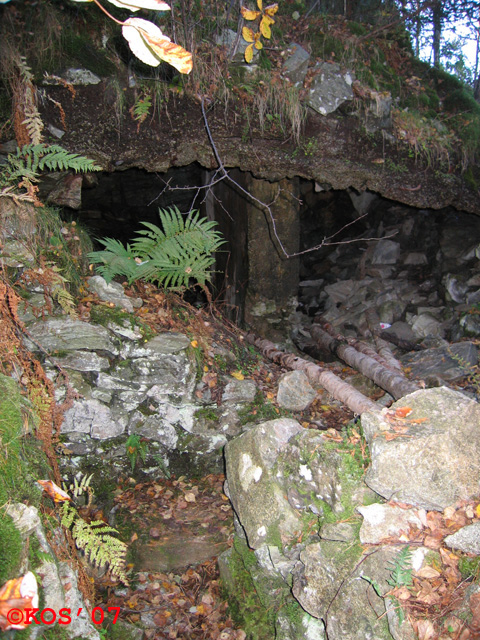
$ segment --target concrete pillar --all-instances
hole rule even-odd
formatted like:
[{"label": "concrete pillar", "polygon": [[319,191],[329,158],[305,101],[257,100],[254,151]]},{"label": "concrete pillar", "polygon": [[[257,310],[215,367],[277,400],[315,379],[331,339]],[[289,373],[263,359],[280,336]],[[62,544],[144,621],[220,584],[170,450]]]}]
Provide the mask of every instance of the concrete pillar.
[{"label": "concrete pillar", "polygon": [[[282,339],[286,336],[285,320],[296,307],[299,278],[299,258],[287,258],[286,254],[292,254],[299,250],[300,225],[299,218],[298,179],[284,179],[276,183],[254,178],[249,174],[246,187],[255,200],[247,200],[248,230],[248,283],[245,307],[245,321],[258,333],[271,339]],[[270,204],[271,217],[268,211],[260,203]]]}]

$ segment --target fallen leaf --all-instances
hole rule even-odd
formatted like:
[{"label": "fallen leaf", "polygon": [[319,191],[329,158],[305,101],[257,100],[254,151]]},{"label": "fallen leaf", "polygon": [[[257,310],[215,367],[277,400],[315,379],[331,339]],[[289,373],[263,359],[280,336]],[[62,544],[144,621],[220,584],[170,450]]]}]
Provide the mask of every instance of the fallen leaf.
[{"label": "fallen leaf", "polygon": [[441,573],[437,570],[430,566],[425,566],[418,570],[415,574],[417,577],[422,578],[432,579],[441,576]]},{"label": "fallen leaf", "polygon": [[236,371],[231,373],[231,376],[238,380],[244,380],[245,377],[242,372],[238,371]]},{"label": "fallen leaf", "polygon": [[36,480],[41,485],[43,489],[52,500],[57,503],[62,502],[68,501],[72,501],[72,498],[62,489],[51,480]]},{"label": "fallen leaf", "polygon": [[412,408],[407,406],[403,407],[396,408],[394,413],[395,417],[400,418],[404,418],[411,414],[412,410]]},{"label": "fallen leaf", "polygon": [[431,620],[425,619],[420,619],[416,624],[416,629],[418,636],[418,640],[429,640],[433,639],[436,635],[435,629],[433,624]]},{"label": "fallen leaf", "polygon": [[188,492],[184,494],[184,498],[187,503],[191,503],[196,502],[196,497],[194,493],[192,492]]}]

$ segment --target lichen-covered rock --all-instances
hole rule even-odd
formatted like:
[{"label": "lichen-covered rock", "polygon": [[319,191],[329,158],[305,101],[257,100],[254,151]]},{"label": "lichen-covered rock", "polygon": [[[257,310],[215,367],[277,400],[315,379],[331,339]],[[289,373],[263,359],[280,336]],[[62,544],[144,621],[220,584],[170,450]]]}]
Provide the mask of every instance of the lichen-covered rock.
[{"label": "lichen-covered rock", "polygon": [[288,372],[281,376],[278,386],[277,399],[278,405],[292,411],[304,411],[313,401],[317,394],[316,390],[310,385],[308,378],[303,371],[296,370]]},{"label": "lichen-covered rock", "polygon": [[229,442],[225,449],[226,471],[231,499],[235,510],[245,530],[250,547],[257,548],[265,544],[282,544],[282,537],[288,539],[301,529],[299,515],[285,497],[283,482],[275,476],[274,467],[280,451],[286,447],[291,437],[300,432],[302,428],[296,420],[278,419],[261,424]]},{"label": "lichen-covered rock", "polygon": [[386,580],[389,574],[386,564],[393,558],[397,551],[391,547],[384,547],[373,553],[362,556],[361,547],[353,548],[351,543],[324,541],[306,546],[294,571],[293,594],[306,611],[316,618],[323,619],[326,623],[329,640],[363,640],[368,637],[374,640],[388,640],[392,639],[385,617],[385,600],[376,594],[367,580],[362,580],[361,576],[366,576],[388,591]]},{"label": "lichen-covered rock", "polygon": [[[362,425],[371,453],[372,463],[366,475],[366,483],[375,491],[387,499],[403,502],[430,510],[441,510],[461,499],[468,499],[477,495],[480,482],[480,405],[463,394],[445,387],[417,391],[406,396],[392,405],[391,409],[380,412],[370,412],[362,414]],[[406,419],[399,420],[395,418],[395,409],[408,406],[412,410]]]},{"label": "lichen-covered rock", "polygon": [[49,318],[45,321],[39,320],[29,324],[29,335],[34,341],[26,340],[27,346],[33,351],[39,351],[39,345],[48,353],[82,350],[106,352],[111,355],[117,355],[119,351],[108,330],[100,326],[74,319],[62,317],[63,318]]}]

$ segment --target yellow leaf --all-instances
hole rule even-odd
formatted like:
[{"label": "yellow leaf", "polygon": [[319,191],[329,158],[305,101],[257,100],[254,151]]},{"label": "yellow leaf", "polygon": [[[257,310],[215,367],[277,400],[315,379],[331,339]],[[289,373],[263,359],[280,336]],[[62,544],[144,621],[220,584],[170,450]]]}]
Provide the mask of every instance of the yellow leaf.
[{"label": "yellow leaf", "polygon": [[264,13],[269,16],[273,16],[278,10],[278,3],[273,3],[275,4],[270,5],[265,8]]},{"label": "yellow leaf", "polygon": [[476,506],[475,511],[476,515],[479,519],[480,517],[480,503]]},{"label": "yellow leaf", "polygon": [[192,340],[190,344],[194,348],[198,347],[198,341],[196,340]]},{"label": "yellow leaf", "polygon": [[248,64],[249,63],[252,61],[253,57],[253,44],[249,44],[246,49],[244,54],[245,60]]},{"label": "yellow leaf", "polygon": [[271,30],[269,25],[265,19],[265,15],[261,20],[259,28],[262,34],[266,39],[270,39],[271,37]]},{"label": "yellow leaf", "polygon": [[261,50],[263,48],[263,44],[260,39],[256,40],[255,45],[254,45],[257,50]]},{"label": "yellow leaf", "polygon": [[275,20],[271,17],[267,15],[264,15],[262,19],[266,24],[271,25],[275,23]]},{"label": "yellow leaf", "polygon": [[244,380],[244,376],[240,371],[236,371],[231,373],[232,377],[236,378],[238,380]]},{"label": "yellow leaf", "polygon": [[247,20],[254,20],[261,15],[261,11],[256,11],[250,10],[242,6],[241,9],[241,13],[243,17]]},{"label": "yellow leaf", "polygon": [[266,395],[267,399],[271,400],[274,399],[275,395],[273,392],[269,391]]},{"label": "yellow leaf", "polygon": [[257,0],[257,5],[259,10],[262,11],[263,7],[263,0]]},{"label": "yellow leaf", "polygon": [[255,39],[255,33],[248,27],[244,26],[242,30],[242,36],[245,41],[251,43],[253,43]]}]

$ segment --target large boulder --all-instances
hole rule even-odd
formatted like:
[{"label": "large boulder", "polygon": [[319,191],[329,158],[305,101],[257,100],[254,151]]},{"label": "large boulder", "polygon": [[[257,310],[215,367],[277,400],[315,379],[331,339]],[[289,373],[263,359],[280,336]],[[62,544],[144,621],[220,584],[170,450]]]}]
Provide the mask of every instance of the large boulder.
[{"label": "large boulder", "polygon": [[[417,391],[404,397],[382,412],[370,412],[362,414],[362,425],[371,453],[372,463],[366,475],[366,483],[375,491],[387,499],[433,510],[441,511],[461,499],[469,499],[477,495],[480,482],[480,405],[460,392],[444,387]],[[407,406],[412,412],[405,416]]]}]

